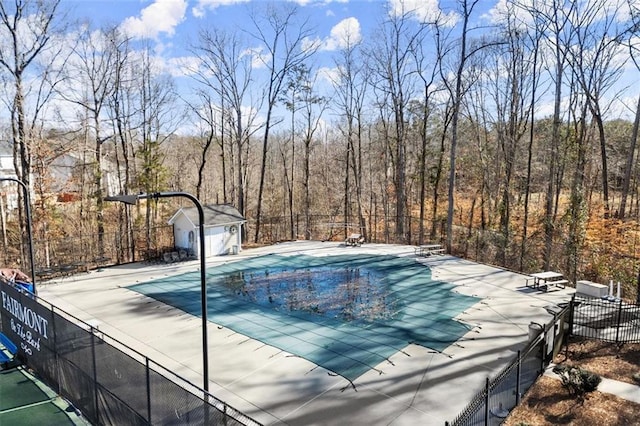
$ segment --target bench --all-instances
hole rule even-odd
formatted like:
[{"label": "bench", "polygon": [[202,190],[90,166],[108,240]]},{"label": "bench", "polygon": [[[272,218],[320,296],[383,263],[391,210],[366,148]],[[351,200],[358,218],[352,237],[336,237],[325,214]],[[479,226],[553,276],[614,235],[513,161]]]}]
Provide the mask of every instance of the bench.
[{"label": "bench", "polygon": [[545,284],[549,285],[553,285],[557,287],[566,288],[566,285],[570,282],[566,279],[559,279],[561,280],[549,281]]},{"label": "bench", "polygon": [[530,274],[530,276],[525,277],[525,286],[546,292],[549,291],[551,286],[566,288],[565,287],[569,282],[568,280],[564,279],[562,274],[557,272],[551,271],[547,271],[543,272]]},{"label": "bench", "polygon": [[[569,282],[569,281],[565,279],[560,279],[562,280],[548,281],[544,282],[544,284],[539,284],[537,288],[538,289],[544,292],[555,291],[557,291],[557,288],[560,287],[564,289]],[[556,289],[556,290],[551,290],[551,289],[553,285]]]},{"label": "bench", "polygon": [[525,286],[528,287],[532,288],[536,288],[538,284],[536,278],[531,276],[527,276],[526,278],[525,276]]},{"label": "bench", "polygon": [[0,332],[0,345],[3,347],[0,351],[0,364],[3,368],[7,368],[9,364],[16,359],[16,355],[18,350],[17,346],[4,334]]},{"label": "bench", "polygon": [[363,237],[359,234],[351,234],[345,241],[345,245],[348,246],[353,246],[353,247],[357,246],[361,246],[364,242],[364,237]]},{"label": "bench", "polygon": [[421,245],[414,248],[415,256],[426,257],[438,254],[445,254],[445,249],[439,244],[429,244],[425,245]]}]

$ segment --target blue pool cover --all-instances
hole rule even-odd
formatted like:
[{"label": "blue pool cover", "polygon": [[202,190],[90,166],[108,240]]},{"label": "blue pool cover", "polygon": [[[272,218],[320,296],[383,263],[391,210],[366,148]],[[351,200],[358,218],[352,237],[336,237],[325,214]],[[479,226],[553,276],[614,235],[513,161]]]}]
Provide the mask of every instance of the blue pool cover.
[{"label": "blue pool cover", "polygon": [[[480,300],[453,292],[453,285],[432,279],[430,269],[412,258],[383,255],[352,254],[320,257],[301,255],[293,256],[269,255],[231,262],[207,269],[207,311],[209,321],[308,360],[352,381],[412,342],[441,352],[468,331],[468,327],[452,318]],[[197,316],[201,316],[200,273],[196,271],[134,285],[128,288]]]}]

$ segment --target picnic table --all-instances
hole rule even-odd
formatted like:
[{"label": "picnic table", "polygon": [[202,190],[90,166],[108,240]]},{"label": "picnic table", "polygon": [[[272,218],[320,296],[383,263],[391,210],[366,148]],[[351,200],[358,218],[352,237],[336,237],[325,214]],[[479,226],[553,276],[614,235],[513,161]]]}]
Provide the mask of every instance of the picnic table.
[{"label": "picnic table", "polygon": [[427,244],[425,245],[420,245],[415,248],[415,254],[418,256],[424,257],[433,255],[438,254],[443,254],[445,251],[440,244]]},{"label": "picnic table", "polygon": [[361,246],[364,241],[364,238],[359,234],[354,233],[349,236],[345,241],[345,245],[350,246]]},{"label": "picnic table", "polygon": [[549,286],[552,286],[564,288],[569,281],[563,278],[563,274],[558,272],[552,271],[546,271],[544,272],[530,274],[530,276],[526,278],[526,286],[534,288],[543,290],[545,292],[549,290]]}]

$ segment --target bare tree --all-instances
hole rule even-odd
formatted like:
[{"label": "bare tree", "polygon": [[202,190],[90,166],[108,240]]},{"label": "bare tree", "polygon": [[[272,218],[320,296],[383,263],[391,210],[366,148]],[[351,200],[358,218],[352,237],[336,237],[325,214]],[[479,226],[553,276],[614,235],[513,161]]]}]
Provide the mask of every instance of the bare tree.
[{"label": "bare tree", "polygon": [[[161,145],[172,137],[180,119],[184,115],[182,111],[176,110],[175,105],[177,98],[173,81],[169,75],[161,73],[152,63],[150,47],[146,47],[141,51],[139,67],[142,71],[137,82],[141,96],[138,108],[139,132],[139,147],[141,167],[137,180],[143,192],[150,193],[158,192],[166,189],[166,174],[164,164],[164,156]],[[147,242],[148,246],[155,245],[155,236],[152,232],[152,221],[157,213],[154,202],[148,202],[146,206],[146,220]]]},{"label": "bare tree", "polygon": [[519,267],[521,271],[524,270],[524,262],[528,247],[529,211],[531,188],[533,159],[534,151],[533,149],[535,136],[535,116],[534,112],[537,101],[538,91],[540,83],[540,44],[545,24],[539,21],[540,15],[532,15],[522,6],[518,5],[525,15],[532,18],[530,24],[526,30],[526,36],[528,40],[529,48],[529,53],[528,60],[531,72],[531,91],[529,99],[530,117],[528,132],[527,155],[523,215],[522,232]]},{"label": "bare tree", "polygon": [[571,69],[578,86],[582,89],[580,95],[584,97],[582,112],[576,121],[575,144],[577,148],[576,163],[571,192],[569,234],[565,246],[567,250],[567,269],[569,279],[575,280],[586,227],[586,214],[587,208],[584,195],[584,187],[587,145],[586,112],[589,112],[597,130],[600,146],[602,183],[605,217],[609,217],[609,191],[606,141],[603,115],[606,109],[602,104],[602,99],[607,90],[617,81],[624,63],[617,60],[621,45],[621,39],[624,35],[617,26],[618,19],[616,3],[602,0],[597,2],[576,5],[571,16],[576,42],[568,52]]},{"label": "bare tree", "polygon": [[[133,120],[136,113],[139,95],[135,84],[136,76],[135,62],[130,39],[121,31],[114,29],[109,38],[109,47],[112,51],[113,81],[113,89],[108,100],[108,113],[112,128],[118,190],[120,194],[130,194],[135,188],[135,177],[137,176],[136,151],[134,144],[135,136],[138,130]],[[133,213],[122,203],[119,210],[119,220],[120,234],[125,236],[124,246],[129,249],[125,256],[126,261],[135,260],[136,249],[134,233]],[[118,261],[122,254],[118,251]]]},{"label": "bare tree", "polygon": [[[61,81],[60,64],[65,62],[61,56],[63,44],[60,40],[56,43],[56,36],[63,32],[59,8],[60,0],[43,1],[31,0],[15,0],[11,2],[0,2],[0,68],[3,72],[3,85],[6,89],[6,102],[11,116],[11,137],[14,153],[14,166],[17,178],[24,183],[27,188],[31,188],[32,160],[33,156],[31,142],[44,109],[53,96],[55,88]],[[26,223],[22,219],[24,215],[21,201],[18,206],[22,223]],[[38,75],[29,83],[25,81],[32,75]],[[20,190],[18,199],[22,200],[23,195]],[[24,224],[21,232],[26,233]],[[30,202],[27,190],[27,204]]]},{"label": "bare tree", "polygon": [[452,98],[452,111],[451,134],[449,184],[448,192],[447,233],[446,247],[447,251],[451,252],[453,240],[453,220],[455,205],[456,167],[456,154],[458,138],[458,126],[460,113],[460,109],[464,92],[463,82],[465,67],[467,62],[472,55],[479,50],[482,46],[469,50],[467,45],[470,30],[469,25],[471,16],[479,0],[460,0],[461,10],[462,25],[459,42],[459,53],[455,75],[455,83],[453,87],[443,74],[445,84]]},{"label": "bare tree", "polygon": [[[419,228],[418,243],[423,244],[425,235],[424,222],[426,217],[425,204],[427,197],[427,183],[433,184],[431,239],[435,237],[435,229],[439,191],[439,185],[444,159],[445,138],[441,136],[436,158],[435,174],[428,172],[433,170],[433,166],[429,166],[427,160],[432,155],[428,144],[432,138],[438,138],[430,128],[430,122],[437,107],[435,98],[438,93],[443,87],[435,81],[443,59],[441,55],[443,18],[441,14],[432,22],[425,24],[430,31],[435,50],[431,49],[431,45],[426,42],[426,37],[418,42],[413,54],[415,58],[417,75],[422,86],[423,99],[419,106],[420,111],[416,112],[420,125],[419,129],[420,141],[418,173],[420,181],[419,185]],[[441,134],[446,136],[446,129],[450,121],[444,119],[441,123],[444,128]],[[445,117],[451,116],[445,113]]]},{"label": "bare tree", "polygon": [[508,265],[509,247],[513,239],[511,218],[512,206],[512,182],[516,169],[522,142],[526,132],[529,117],[532,113],[532,105],[525,102],[530,96],[532,83],[529,77],[533,72],[534,61],[531,60],[529,48],[526,33],[516,15],[517,9],[508,5],[506,12],[502,17],[501,37],[504,43],[487,52],[495,63],[494,67],[488,64],[485,68],[492,85],[492,91],[495,108],[494,126],[501,157],[496,168],[499,172],[502,192],[499,198],[498,212],[500,219],[501,236],[498,251],[498,262],[503,265]]},{"label": "bare tree", "polygon": [[618,10],[622,3],[609,0],[599,0],[585,4],[576,5],[572,19],[573,26],[575,30],[576,43],[575,47],[569,50],[570,64],[585,95],[587,104],[598,130],[598,137],[600,144],[602,175],[602,185],[605,217],[609,217],[610,211],[606,139],[603,115],[606,109],[602,104],[602,99],[605,94],[617,81],[621,74],[624,62],[619,60],[619,55],[623,39],[627,33],[626,28],[619,28]]},{"label": "bare tree", "polygon": [[264,96],[266,104],[266,115],[264,125],[259,187],[257,203],[255,236],[254,241],[258,243],[260,232],[263,194],[265,185],[265,176],[267,160],[269,133],[273,124],[273,111],[281,95],[286,78],[292,71],[309,60],[318,48],[318,44],[305,45],[305,41],[309,39],[312,33],[306,21],[294,26],[297,13],[297,8],[288,8],[281,11],[274,9],[269,9],[264,20],[252,16],[254,27],[253,37],[260,43],[257,58],[266,69],[268,74]]},{"label": "bare tree", "polygon": [[279,146],[282,160],[283,172],[283,176],[286,190],[289,221],[289,231],[291,240],[295,240],[294,201],[296,150],[296,112],[301,107],[298,102],[308,80],[309,69],[303,64],[299,65],[301,66],[294,68],[288,78],[279,101],[283,103],[288,111],[291,113],[290,126],[290,134],[288,138],[284,138],[282,142]]},{"label": "bare tree", "polygon": [[[237,34],[227,33],[220,31],[202,31],[199,35],[199,43],[193,49],[202,62],[194,77],[206,90],[213,92],[220,103],[216,107],[219,111],[220,140],[222,144],[227,133],[231,136],[232,149],[231,168],[235,175],[235,183],[232,189],[236,206],[242,214],[246,215],[246,171],[248,159],[246,157],[251,135],[259,129],[254,123],[259,104],[251,104],[250,91],[252,79],[251,56],[246,53],[246,49]],[[226,153],[223,147],[222,151],[223,169],[223,177],[226,172],[225,168]],[[211,105],[215,101],[210,97]],[[228,196],[225,191],[224,198]]]},{"label": "bare tree", "polygon": [[562,112],[561,104],[563,93],[564,74],[567,63],[568,48],[571,44],[573,36],[569,20],[569,15],[575,3],[571,2],[568,9],[564,9],[565,2],[554,0],[537,6],[529,11],[541,21],[545,21],[548,25],[544,34],[544,38],[550,47],[551,55],[549,67],[553,85],[554,108],[552,118],[552,130],[548,160],[548,171],[547,190],[545,196],[545,211],[543,224],[545,236],[545,242],[543,260],[546,271],[550,268],[555,230],[557,180],[557,173],[559,157],[559,149],[561,140]]},{"label": "bare tree", "polygon": [[620,219],[626,219],[627,201],[629,195],[632,176],[633,167],[635,163],[637,141],[640,127],[640,96],[639,96],[636,107],[632,133],[630,139],[629,151],[626,162],[623,182],[622,186],[620,206],[618,211]]},{"label": "bare tree", "polygon": [[328,105],[328,99],[320,96],[315,93],[314,88],[315,78],[313,81],[308,74],[303,85],[299,102],[301,106],[300,112],[302,116],[301,123],[302,121],[302,140],[304,148],[303,157],[302,183],[303,189],[304,235],[307,240],[311,239],[311,175],[310,164],[312,155],[313,145],[316,133],[320,125],[322,116]]},{"label": "bare tree", "polygon": [[[348,32],[343,42],[344,46],[334,60],[338,73],[333,83],[335,90],[335,98],[333,103],[337,111],[343,118],[340,128],[342,134],[346,141],[345,160],[345,177],[344,210],[345,222],[348,222],[350,201],[350,194],[349,189],[351,176],[353,176],[353,185],[355,189],[358,221],[359,230],[363,233],[365,239],[369,238],[366,231],[366,224],[363,212],[363,170],[365,166],[363,156],[363,111],[365,98],[368,88],[368,70],[359,49],[361,43],[357,35]],[[347,230],[345,226],[345,239]]]},{"label": "bare tree", "polygon": [[116,53],[111,44],[118,31],[114,28],[107,28],[96,32],[90,26],[84,25],[78,37],[78,41],[68,62],[67,71],[69,77],[67,87],[59,93],[64,99],[77,105],[81,108],[86,118],[85,123],[88,127],[86,133],[93,142],[92,152],[94,159],[91,163],[92,168],[93,186],[91,193],[95,203],[95,207],[98,247],[98,257],[104,257],[104,235],[105,231],[103,202],[104,196],[103,143],[111,138],[111,135],[104,135],[104,110],[115,86],[115,73],[114,75]]},{"label": "bare tree", "polygon": [[[203,127],[202,136],[200,142],[200,158],[198,164],[198,168],[196,188],[196,196],[199,200],[203,200],[203,193],[202,188],[205,177],[205,170],[209,151],[215,141],[220,139],[221,151],[221,165],[223,173],[223,189],[225,181],[226,159],[224,148],[224,136],[220,132],[222,125],[222,111],[217,109],[214,102],[211,98],[210,94],[200,89],[197,95],[200,101],[199,103],[194,105],[189,104],[190,108],[197,118],[199,122]],[[223,190],[224,198],[226,201],[226,195]]]},{"label": "bare tree", "polygon": [[[629,152],[625,166],[625,170],[622,188],[621,198],[619,210],[619,215],[620,219],[624,219],[626,215],[627,203],[632,175],[633,166],[635,162],[636,148],[640,124],[640,95],[636,107],[633,129],[630,142]],[[640,6],[635,2],[628,0],[628,5],[631,12],[631,22],[632,24],[631,31],[636,31],[640,30]],[[630,57],[633,62],[636,69],[640,72],[640,63],[639,59],[640,53],[640,47],[637,43],[636,38],[630,38],[628,42]],[[640,275],[639,273],[638,286],[638,300],[640,303]]]},{"label": "bare tree", "polygon": [[[424,26],[410,26],[411,20],[416,19],[413,10],[402,10],[385,22],[379,42],[368,53],[376,91],[380,93],[380,98],[388,101],[391,114],[391,123],[392,131],[388,140],[393,168],[393,177],[395,208],[395,237],[400,241],[408,242],[410,234],[410,227],[406,230],[407,190],[407,151],[409,142],[407,122],[408,116],[407,107],[416,90],[416,62],[413,53],[418,49],[423,37]],[[380,102],[381,107],[386,107],[386,102]]]}]

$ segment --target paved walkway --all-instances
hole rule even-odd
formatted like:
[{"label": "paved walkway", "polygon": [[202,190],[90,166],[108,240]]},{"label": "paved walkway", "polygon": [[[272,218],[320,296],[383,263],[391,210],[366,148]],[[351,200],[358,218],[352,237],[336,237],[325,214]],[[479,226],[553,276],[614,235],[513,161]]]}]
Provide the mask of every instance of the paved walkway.
[{"label": "paved walkway", "polygon": [[[548,323],[554,319],[547,308],[569,300],[574,289],[543,293],[526,287],[523,275],[449,256],[415,257],[414,246],[366,244],[361,247],[347,247],[337,242],[306,242],[300,241],[241,251],[239,255],[207,258],[207,268],[248,257],[269,254],[325,256],[352,253],[387,254],[410,257],[430,268],[434,279],[452,283],[454,292],[480,298],[479,302],[462,312],[456,319],[470,327],[470,331],[454,344],[440,352],[412,343],[351,383],[308,361],[215,324],[208,327],[209,357],[209,388],[216,397],[264,424],[309,425],[343,424],[358,425],[441,425],[454,419],[484,385],[487,377],[493,377],[506,366],[527,343],[530,322]],[[128,264],[70,277],[39,285],[39,296],[85,321],[99,321],[101,330],[144,354],[194,383],[202,383],[201,320],[196,317],[130,290],[128,286],[161,277],[199,270],[197,261],[166,265]],[[180,340],[181,345],[166,345],[168,341]]]},{"label": "paved walkway", "polygon": [[[602,381],[599,385],[597,390],[604,393],[612,394],[618,397],[635,403],[640,404],[640,386],[633,384],[619,381],[602,377]],[[560,380],[560,377],[552,371],[556,364],[550,364],[545,371],[545,375],[547,376],[556,378]]]}]

